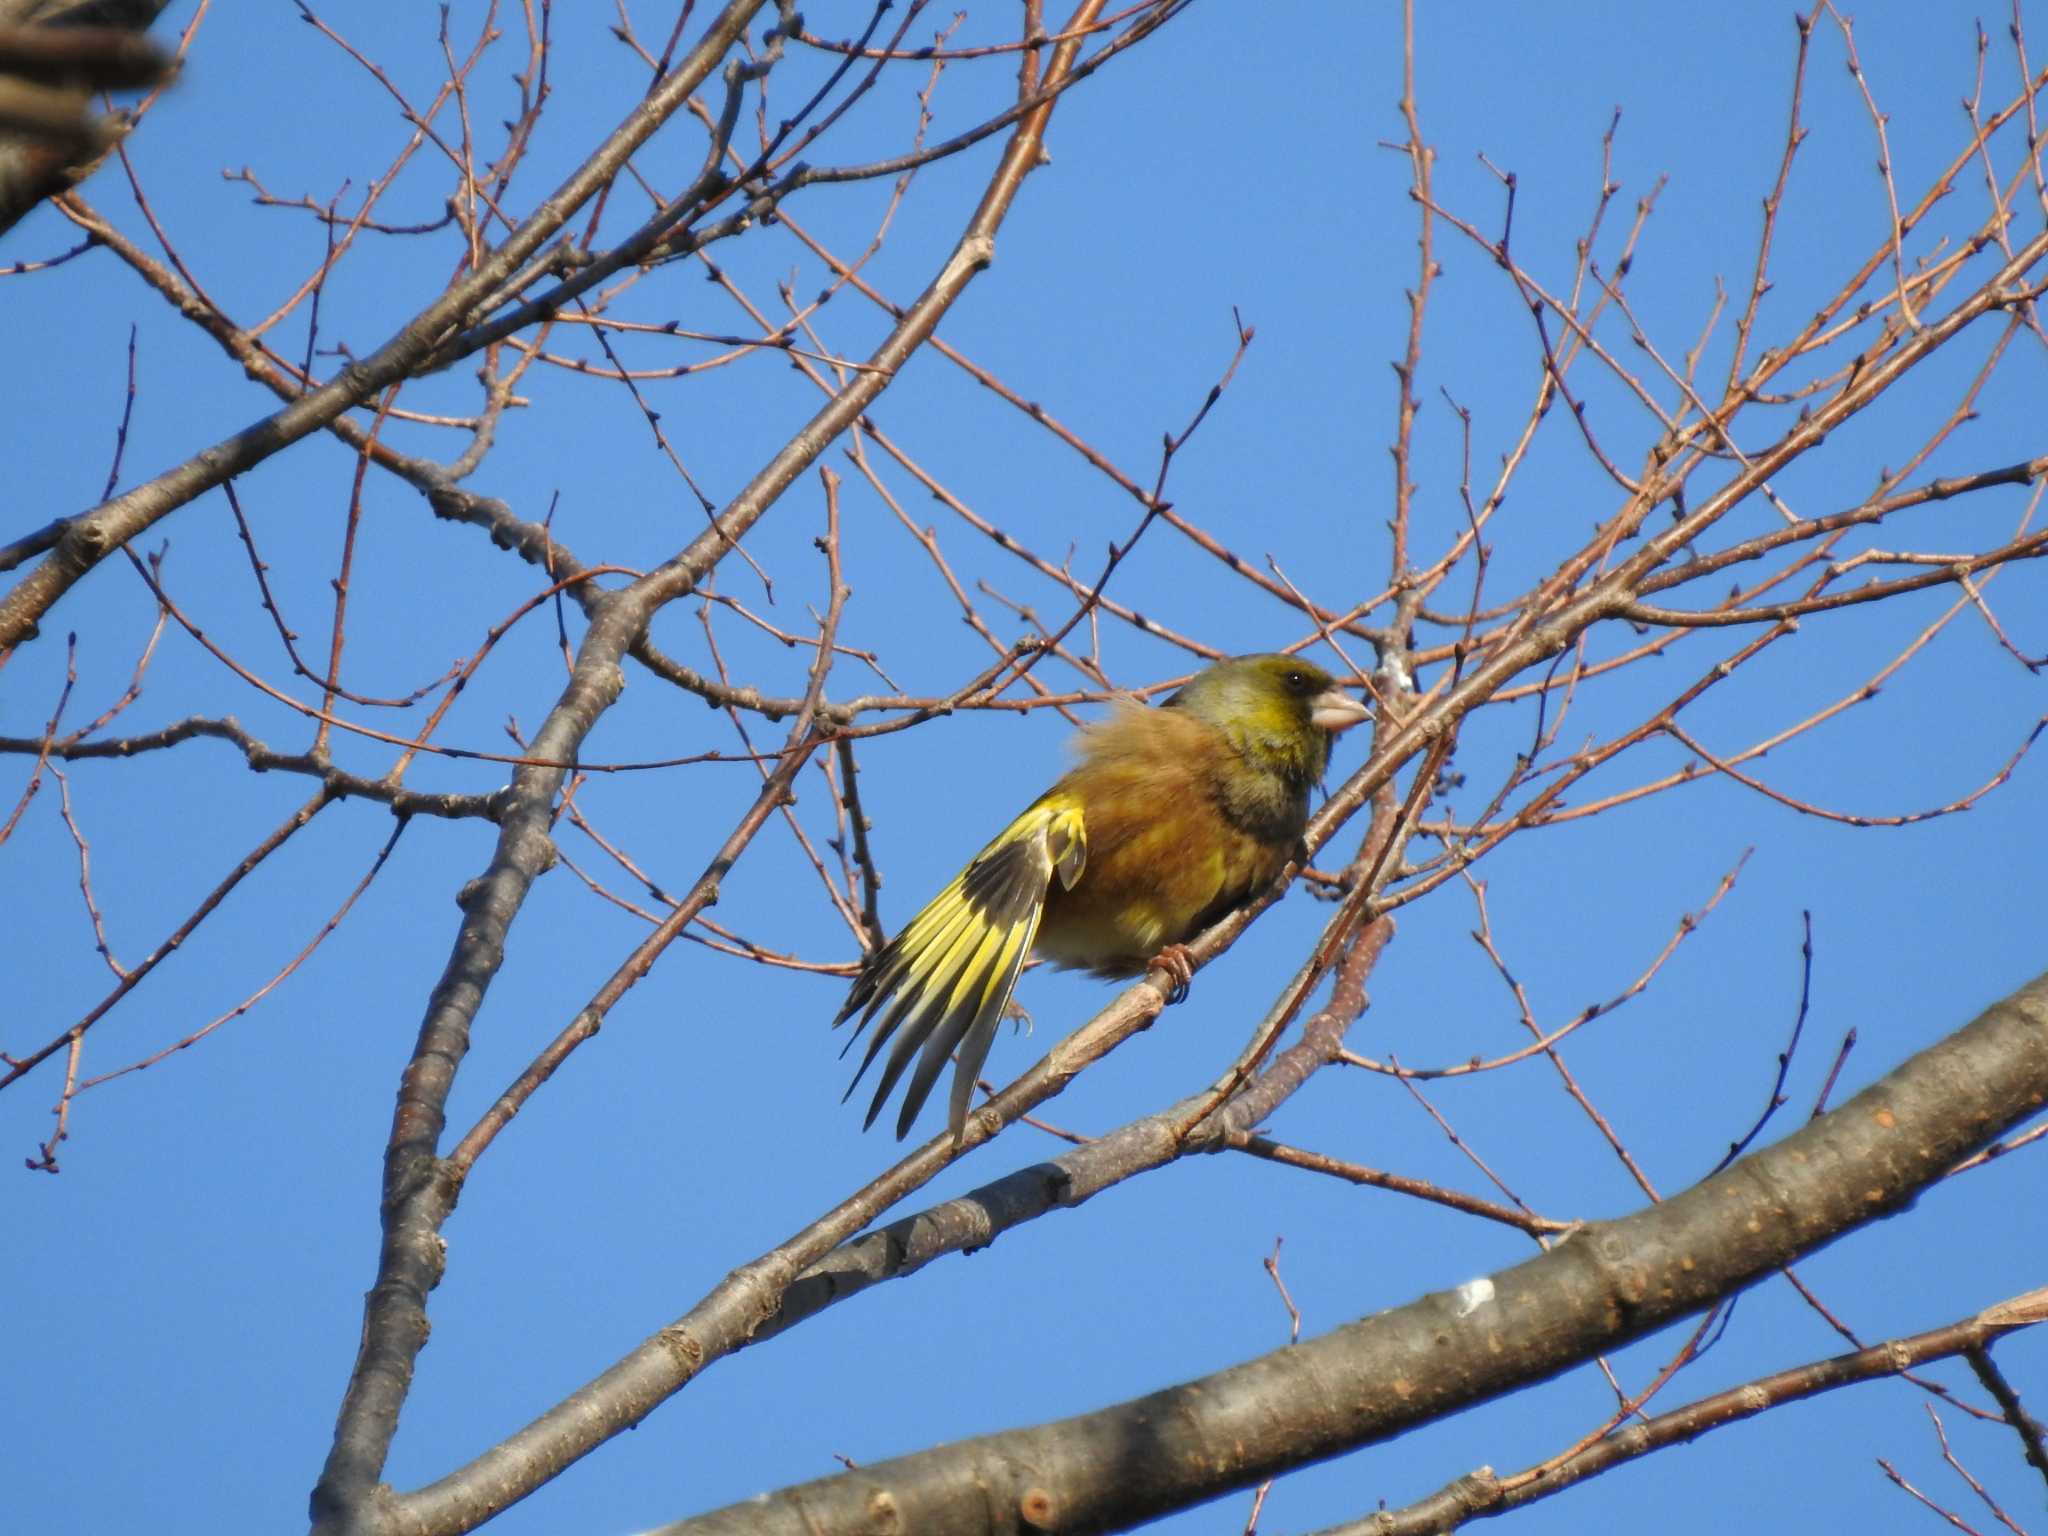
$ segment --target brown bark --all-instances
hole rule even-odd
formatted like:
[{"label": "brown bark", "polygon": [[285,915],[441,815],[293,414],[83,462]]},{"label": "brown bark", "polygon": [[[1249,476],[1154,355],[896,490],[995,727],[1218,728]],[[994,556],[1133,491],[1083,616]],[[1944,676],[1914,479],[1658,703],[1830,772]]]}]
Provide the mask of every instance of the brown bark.
[{"label": "brown bark", "polygon": [[1591,1224],[1542,1257],[1193,1381],[1087,1415],[959,1442],[789,1489],[663,1528],[662,1536],[890,1531],[1089,1532],[1119,1529],[1363,1446],[1541,1379],[1679,1320],[1868,1223],[1902,1210],[1965,1156],[2048,1104],[2048,976],[2041,977],[1807,1127],[1669,1200],[1617,1221]]}]

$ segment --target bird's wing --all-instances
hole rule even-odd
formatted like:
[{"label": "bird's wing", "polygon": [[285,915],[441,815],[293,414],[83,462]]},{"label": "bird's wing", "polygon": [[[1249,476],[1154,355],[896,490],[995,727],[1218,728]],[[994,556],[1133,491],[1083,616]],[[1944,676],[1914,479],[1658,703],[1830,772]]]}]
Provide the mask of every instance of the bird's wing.
[{"label": "bird's wing", "polygon": [[896,1137],[905,1136],[949,1056],[959,1049],[948,1123],[958,1141],[978,1074],[1037,930],[1047,891],[1055,875],[1069,889],[1080,876],[1087,859],[1086,831],[1079,801],[1055,789],[1010,824],[888,943],[868,958],[834,1026],[865,1008],[853,1034],[875,1025],[848,1097],[887,1042],[895,1038],[865,1122],[871,1125],[894,1086],[922,1048],[899,1115]]}]

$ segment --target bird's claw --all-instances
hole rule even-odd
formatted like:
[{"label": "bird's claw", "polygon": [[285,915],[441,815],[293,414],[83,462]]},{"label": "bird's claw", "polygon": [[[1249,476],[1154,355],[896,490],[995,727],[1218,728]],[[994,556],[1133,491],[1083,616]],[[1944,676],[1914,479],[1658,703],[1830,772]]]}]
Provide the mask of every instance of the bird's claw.
[{"label": "bird's claw", "polygon": [[1165,1003],[1170,1006],[1180,1003],[1189,995],[1194,967],[1192,954],[1185,944],[1176,943],[1167,946],[1154,957],[1151,965],[1166,972],[1171,984]]},{"label": "bird's claw", "polygon": [[1034,1023],[1032,1015],[1012,997],[1006,1001],[1000,1017],[1009,1020],[1015,1029],[1020,1029],[1027,1035],[1032,1034]]}]

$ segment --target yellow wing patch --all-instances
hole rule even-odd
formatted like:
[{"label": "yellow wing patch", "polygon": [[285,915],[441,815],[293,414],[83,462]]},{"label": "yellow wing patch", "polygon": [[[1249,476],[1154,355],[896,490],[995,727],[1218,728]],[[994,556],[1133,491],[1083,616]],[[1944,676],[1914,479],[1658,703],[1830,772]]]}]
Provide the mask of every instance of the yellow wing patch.
[{"label": "yellow wing patch", "polygon": [[905,1136],[950,1055],[959,1052],[949,1108],[949,1127],[959,1140],[976,1079],[1037,931],[1047,892],[1055,876],[1070,890],[1087,867],[1086,829],[1079,805],[1056,793],[1040,800],[1009,825],[888,943],[869,957],[833,1024],[860,1013],[853,1038],[873,1023],[868,1046],[847,1096],[893,1037],[866,1123],[871,1125],[899,1079],[917,1057],[899,1116],[896,1136]]}]

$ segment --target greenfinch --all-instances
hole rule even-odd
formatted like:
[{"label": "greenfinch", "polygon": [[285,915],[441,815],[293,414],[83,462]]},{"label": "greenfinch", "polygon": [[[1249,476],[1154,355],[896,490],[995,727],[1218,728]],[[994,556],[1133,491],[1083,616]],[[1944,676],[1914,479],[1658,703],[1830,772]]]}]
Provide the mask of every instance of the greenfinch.
[{"label": "greenfinch", "polygon": [[868,956],[833,1025],[864,1010],[847,1044],[874,1025],[847,1096],[893,1039],[865,1124],[870,1126],[915,1058],[897,1123],[897,1139],[905,1137],[949,1057],[957,1053],[948,1124],[958,1144],[978,1075],[1028,954],[1111,979],[1137,976],[1162,961],[1185,982],[1188,965],[1178,946],[1266,887],[1301,847],[1312,787],[1322,779],[1335,734],[1368,716],[1321,668],[1292,655],[1258,654],[1222,660],[1202,671],[1155,709],[1125,699],[1075,738],[1078,764],[1004,829],[891,940]]}]

